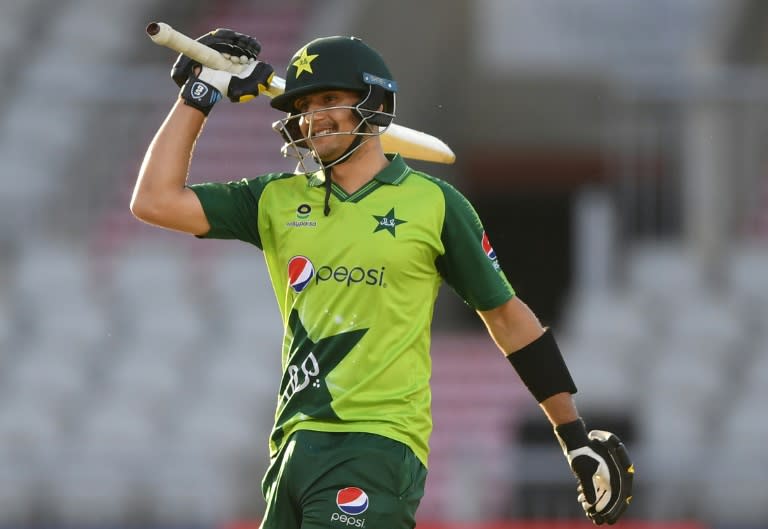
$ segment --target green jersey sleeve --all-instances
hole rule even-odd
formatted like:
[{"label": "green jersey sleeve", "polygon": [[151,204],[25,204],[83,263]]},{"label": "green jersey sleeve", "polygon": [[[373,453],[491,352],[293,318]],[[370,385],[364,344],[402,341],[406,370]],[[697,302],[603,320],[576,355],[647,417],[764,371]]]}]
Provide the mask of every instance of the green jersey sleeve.
[{"label": "green jersey sleeve", "polygon": [[269,182],[284,175],[278,174],[271,174],[251,179],[246,179],[225,183],[211,183],[195,184],[188,186],[198,196],[211,228],[202,238],[219,239],[238,239],[262,248],[262,243],[258,227],[258,220],[259,204],[262,193]]},{"label": "green jersey sleeve", "polygon": [[445,211],[441,239],[445,249],[444,253],[436,258],[436,267],[445,282],[469,305],[477,310],[488,310],[498,307],[513,297],[515,293],[502,270],[477,213],[468,200],[451,185],[443,181],[437,181],[445,198]]}]

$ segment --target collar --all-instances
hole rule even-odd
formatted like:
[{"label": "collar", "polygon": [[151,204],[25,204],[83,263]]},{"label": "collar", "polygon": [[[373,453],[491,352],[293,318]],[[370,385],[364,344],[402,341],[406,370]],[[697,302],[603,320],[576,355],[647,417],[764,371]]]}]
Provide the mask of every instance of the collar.
[{"label": "collar", "polygon": [[[376,174],[373,178],[381,183],[391,185],[398,185],[404,181],[412,170],[405,162],[400,154],[393,154],[387,153],[385,157],[390,161],[389,165]],[[325,173],[321,170],[307,175],[308,179],[308,185],[311,187],[319,187],[323,185],[325,181]]]}]

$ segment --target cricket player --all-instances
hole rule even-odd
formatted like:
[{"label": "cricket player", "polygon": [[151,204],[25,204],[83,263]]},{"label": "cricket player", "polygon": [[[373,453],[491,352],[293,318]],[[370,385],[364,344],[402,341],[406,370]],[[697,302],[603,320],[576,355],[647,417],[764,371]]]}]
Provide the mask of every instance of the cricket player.
[{"label": "cricket player", "polygon": [[589,433],[572,400],[576,388],[550,329],[545,329],[508,283],[473,205],[445,181],[411,169],[397,153],[384,153],[379,136],[394,119],[397,84],[381,56],[359,38],[343,36],[319,38],[299,48],[287,66],[285,92],[270,102],[283,116],[275,125],[284,142],[284,152],[299,160],[296,173],[273,173],[227,183],[186,184],[194,145],[214,104],[224,97],[234,102],[248,101],[266,90],[274,70],[257,59],[261,46],[252,37],[228,29],[216,29],[197,40],[248,66],[238,75],[203,67],[181,54],[173,66],[171,75],[182,91],[148,149],[132,196],[131,211],[140,221],[204,238],[239,239],[262,250],[283,322],[282,375],[270,445],[271,462],[262,484],[267,506],[262,529],[316,529],[332,527],[411,528],[424,490],[432,425],[430,411],[430,327],[437,291],[443,281],[480,315],[490,335],[541,406],[578,481],[578,500],[594,523],[615,523],[629,503],[633,470],[623,445],[614,434],[595,430]]}]

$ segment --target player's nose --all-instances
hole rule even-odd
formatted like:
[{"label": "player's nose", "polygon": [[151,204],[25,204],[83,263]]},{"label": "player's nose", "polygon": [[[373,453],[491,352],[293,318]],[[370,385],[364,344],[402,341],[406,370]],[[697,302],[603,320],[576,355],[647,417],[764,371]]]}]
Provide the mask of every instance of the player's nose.
[{"label": "player's nose", "polygon": [[327,113],[323,111],[309,111],[306,115],[302,117],[303,123],[311,130],[317,130],[326,126],[330,126],[331,122],[327,115]]}]

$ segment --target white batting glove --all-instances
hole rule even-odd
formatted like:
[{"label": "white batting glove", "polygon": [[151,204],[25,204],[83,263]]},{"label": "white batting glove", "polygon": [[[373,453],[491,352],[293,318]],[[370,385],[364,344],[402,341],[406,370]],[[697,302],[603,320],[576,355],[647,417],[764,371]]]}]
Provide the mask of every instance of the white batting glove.
[{"label": "white batting glove", "polygon": [[605,431],[593,430],[587,435],[584,423],[580,418],[575,421],[557,426],[554,430],[571,469],[578,481],[578,500],[588,517],[597,525],[604,523],[613,524],[621,517],[632,499],[632,486],[634,474],[634,467],[623,444],[616,435]]},{"label": "white batting glove", "polygon": [[[203,66],[197,78],[215,88],[222,94],[234,102],[243,102],[253,99],[268,89],[275,72],[270,64],[253,59],[246,59],[244,69],[239,73],[234,73],[208,68]],[[240,57],[229,57],[236,64],[242,64]]]}]

